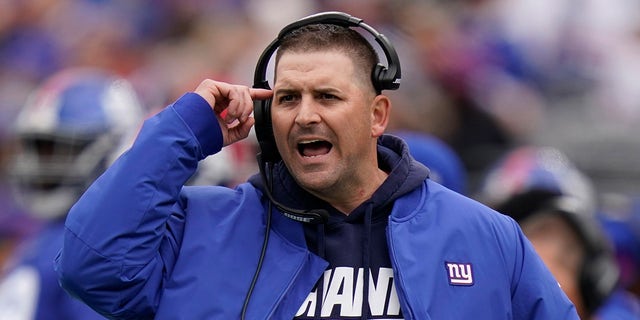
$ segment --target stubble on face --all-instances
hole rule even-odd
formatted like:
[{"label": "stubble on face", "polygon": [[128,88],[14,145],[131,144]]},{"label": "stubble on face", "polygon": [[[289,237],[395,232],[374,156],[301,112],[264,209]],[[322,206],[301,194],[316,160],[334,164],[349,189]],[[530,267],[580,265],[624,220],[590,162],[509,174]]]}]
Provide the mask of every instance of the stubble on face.
[{"label": "stubble on face", "polygon": [[352,206],[366,200],[387,176],[381,175],[377,165],[376,138],[372,133],[372,123],[371,106],[375,93],[365,88],[360,77],[356,76],[353,61],[347,56],[336,51],[309,53],[286,53],[282,55],[276,68],[277,79],[274,88],[274,101],[272,109],[272,117],[275,135],[279,151],[287,167],[297,182],[309,192],[330,203],[343,212]]}]

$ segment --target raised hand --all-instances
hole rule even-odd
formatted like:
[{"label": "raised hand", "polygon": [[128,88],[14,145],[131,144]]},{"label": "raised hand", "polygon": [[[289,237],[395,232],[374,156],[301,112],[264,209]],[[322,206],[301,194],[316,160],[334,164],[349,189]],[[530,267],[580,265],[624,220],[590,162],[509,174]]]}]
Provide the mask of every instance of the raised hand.
[{"label": "raised hand", "polygon": [[251,114],[253,111],[253,100],[258,99],[269,99],[273,94],[271,90],[261,89],[256,89],[241,85],[237,85],[206,79],[200,83],[194,92],[200,95],[207,101],[214,111],[222,129],[224,146],[226,146],[243,139],[247,137],[255,121]]}]

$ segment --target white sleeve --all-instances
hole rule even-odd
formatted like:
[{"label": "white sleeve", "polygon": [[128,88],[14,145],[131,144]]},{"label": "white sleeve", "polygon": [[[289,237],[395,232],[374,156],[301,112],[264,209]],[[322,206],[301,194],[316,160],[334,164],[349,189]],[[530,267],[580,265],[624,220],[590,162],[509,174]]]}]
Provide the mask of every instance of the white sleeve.
[{"label": "white sleeve", "polygon": [[0,281],[0,320],[32,320],[36,311],[40,287],[40,280],[36,269],[32,267],[24,266],[18,268],[7,274],[5,278]]}]

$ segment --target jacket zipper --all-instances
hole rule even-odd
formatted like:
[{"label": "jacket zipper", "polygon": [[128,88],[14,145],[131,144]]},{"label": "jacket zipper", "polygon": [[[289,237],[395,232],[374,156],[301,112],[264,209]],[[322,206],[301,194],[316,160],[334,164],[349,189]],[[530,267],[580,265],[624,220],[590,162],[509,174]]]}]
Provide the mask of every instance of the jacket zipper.
[{"label": "jacket zipper", "polygon": [[406,299],[406,293],[404,287],[404,283],[403,278],[400,272],[399,264],[396,258],[395,252],[395,248],[391,230],[391,217],[389,217],[386,231],[389,250],[390,259],[392,263],[392,268],[394,275],[394,281],[396,285],[396,289],[403,313],[405,320],[415,319],[413,312],[408,303]]}]

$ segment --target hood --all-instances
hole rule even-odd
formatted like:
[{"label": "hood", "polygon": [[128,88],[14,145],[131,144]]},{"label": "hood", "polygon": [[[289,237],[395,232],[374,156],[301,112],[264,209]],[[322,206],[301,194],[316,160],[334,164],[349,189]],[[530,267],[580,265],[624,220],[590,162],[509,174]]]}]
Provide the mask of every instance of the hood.
[{"label": "hood", "polygon": [[[378,157],[379,167],[390,175],[372,196],[368,202],[374,207],[383,207],[393,203],[399,197],[420,186],[429,175],[429,169],[412,157],[405,142],[399,138],[391,135],[383,135],[378,140]],[[281,160],[273,166],[273,188],[272,193],[275,199],[286,206],[294,208],[317,209],[325,209],[332,215],[338,211],[326,202],[312,195],[297,184]],[[249,179],[250,183],[260,190],[264,192],[264,183],[258,173]],[[356,208],[349,216],[356,215],[360,208]]]}]

